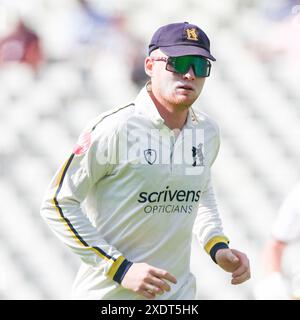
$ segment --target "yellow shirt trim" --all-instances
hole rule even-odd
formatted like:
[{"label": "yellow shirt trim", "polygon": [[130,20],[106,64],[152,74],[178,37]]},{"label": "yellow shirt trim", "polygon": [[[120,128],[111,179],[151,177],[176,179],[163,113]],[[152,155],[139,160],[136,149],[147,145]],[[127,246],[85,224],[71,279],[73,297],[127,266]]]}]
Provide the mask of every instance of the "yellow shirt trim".
[{"label": "yellow shirt trim", "polygon": [[229,239],[227,237],[223,236],[216,236],[214,237],[208,241],[209,242],[205,245],[204,249],[209,255],[212,248],[215,244],[220,243],[220,242],[223,243],[229,244]]},{"label": "yellow shirt trim", "polygon": [[112,280],[118,270],[120,266],[123,262],[126,259],[122,256],[119,256],[115,262],[114,262],[107,275],[109,277],[110,277]]}]

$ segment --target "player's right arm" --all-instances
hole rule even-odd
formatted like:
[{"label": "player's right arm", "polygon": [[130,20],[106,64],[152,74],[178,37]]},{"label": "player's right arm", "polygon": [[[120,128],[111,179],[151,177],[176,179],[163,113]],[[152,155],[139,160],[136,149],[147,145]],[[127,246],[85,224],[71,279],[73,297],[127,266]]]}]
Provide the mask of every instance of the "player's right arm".
[{"label": "player's right arm", "polygon": [[41,208],[41,215],[58,238],[64,243],[87,264],[102,271],[108,277],[119,283],[121,282],[124,275],[132,263],[125,258],[115,247],[106,242],[84,213],[81,206],[87,195],[96,182],[98,181],[110,172],[111,166],[110,158],[114,150],[115,138],[115,133],[108,133],[100,127],[95,130],[86,130],[81,137],[81,141],[77,147],[57,172],[53,178],[43,200]]},{"label": "player's right arm", "polygon": [[120,284],[125,288],[152,300],[156,295],[170,290],[170,286],[165,280],[176,283],[176,279],[166,271],[144,263],[133,263],[129,261],[114,247],[105,241],[84,213],[81,206],[91,188],[101,179],[112,171],[114,153],[116,142],[116,137],[114,133],[107,135],[107,130],[101,130],[101,127],[96,130],[87,130],[81,137],[81,142],[57,172],[53,178],[47,191],[41,206],[41,215],[58,238],[64,243],[87,264],[94,268],[101,269],[105,275]]}]

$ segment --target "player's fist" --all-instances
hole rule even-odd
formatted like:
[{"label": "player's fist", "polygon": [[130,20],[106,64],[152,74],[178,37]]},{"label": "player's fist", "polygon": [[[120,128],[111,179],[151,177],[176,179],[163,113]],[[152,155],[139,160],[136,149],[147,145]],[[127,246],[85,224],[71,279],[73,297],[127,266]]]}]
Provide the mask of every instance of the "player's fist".
[{"label": "player's fist", "polygon": [[156,294],[162,294],[167,291],[169,291],[172,289],[165,279],[175,284],[177,283],[176,278],[168,272],[162,269],[157,268],[145,263],[134,263],[129,269],[125,275],[121,283],[123,287],[141,295],[149,299],[154,299],[156,296]]},{"label": "player's fist", "polygon": [[223,269],[228,272],[232,273],[232,279],[231,284],[238,284],[242,283],[250,278],[250,266],[249,261],[247,257],[244,253],[240,252],[237,250],[227,248],[229,249],[219,249],[216,254],[215,258],[218,265]]}]

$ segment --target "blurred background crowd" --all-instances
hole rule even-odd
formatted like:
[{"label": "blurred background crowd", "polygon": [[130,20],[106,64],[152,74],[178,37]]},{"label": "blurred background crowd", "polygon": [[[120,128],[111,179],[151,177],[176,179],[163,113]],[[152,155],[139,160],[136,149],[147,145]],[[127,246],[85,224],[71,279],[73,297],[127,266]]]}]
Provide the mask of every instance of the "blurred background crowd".
[{"label": "blurred background crowd", "polygon": [[[209,0],[171,0],[159,1],[121,0],[0,0],[0,197],[2,201],[0,217],[0,299],[67,299],[80,261],[54,237],[40,216],[39,209],[43,195],[55,171],[71,151],[81,131],[89,120],[110,108],[130,102],[147,80],[143,65],[148,43],[154,31],[163,24],[185,21],[199,25],[210,36],[212,53],[217,59],[197,104],[198,108],[207,113],[217,121],[221,130],[221,149],[213,170],[213,178],[225,232],[231,240],[231,247],[238,247],[249,256],[252,268],[252,279],[241,286],[230,286],[230,277],[217,267],[194,240],[191,261],[192,270],[197,278],[198,299],[257,299],[255,288],[264,277],[262,250],[269,237],[279,206],[299,179],[300,142],[300,1],[293,0]],[[299,252],[296,241],[284,258],[283,276],[288,298],[294,271],[288,259]]]}]

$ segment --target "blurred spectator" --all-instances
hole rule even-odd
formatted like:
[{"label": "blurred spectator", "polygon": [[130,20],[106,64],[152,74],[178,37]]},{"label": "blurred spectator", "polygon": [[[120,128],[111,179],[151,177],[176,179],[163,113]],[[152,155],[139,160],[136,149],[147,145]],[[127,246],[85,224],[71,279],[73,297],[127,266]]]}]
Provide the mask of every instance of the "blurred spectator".
[{"label": "blurred spectator", "polygon": [[[72,10],[68,12],[71,22],[70,43],[74,43],[70,47],[70,55],[77,60],[80,65],[91,71],[98,86],[97,91],[100,90],[106,92],[106,83],[103,84],[103,74],[109,66],[113,70],[118,70],[113,76],[109,70],[110,80],[116,76],[119,82],[124,77],[124,84],[131,80],[132,84],[138,88],[143,87],[147,80],[147,77],[144,71],[144,59],[146,55],[145,49],[145,44],[128,30],[126,14],[119,10],[104,10],[101,5],[97,6],[93,1],[85,0],[76,0],[76,5]],[[82,56],[88,57],[82,60]],[[131,89],[125,89],[128,93]]]},{"label": "blurred spectator", "polygon": [[259,58],[264,61],[268,61],[278,57],[280,58],[283,56],[294,63],[299,63],[300,47],[299,35],[300,29],[300,0],[289,0],[273,1],[269,0],[264,2],[262,9],[262,13],[266,23],[264,32],[258,35],[259,39],[254,42],[254,50]]},{"label": "blurred spectator", "polygon": [[[147,80],[147,77],[144,70],[145,44],[128,30],[127,21],[127,16],[120,10],[103,10],[100,6],[96,6],[93,1],[85,0],[77,0],[77,6],[70,14],[72,21],[72,25],[74,44],[77,50],[72,50],[75,58],[80,66],[89,72],[90,71],[91,86],[96,93],[101,95],[101,98],[105,103],[114,105],[130,98],[135,95],[135,90],[144,86]],[[111,95],[111,84],[116,81],[124,83],[116,95]],[[82,56],[87,57],[82,60]]]},{"label": "blurred spectator", "polygon": [[299,261],[300,255],[299,251],[294,253],[293,256],[289,256],[288,262],[290,270],[285,271],[283,267],[284,255],[293,242],[300,241],[300,181],[291,192],[290,192],[280,208],[278,215],[273,225],[271,237],[265,247],[263,254],[263,261],[266,273],[266,276],[261,283],[258,284],[255,289],[255,295],[257,299],[300,299],[300,263]]},{"label": "blurred spectator", "polygon": [[82,44],[89,44],[95,42],[99,42],[100,36],[106,33],[106,29],[110,27],[113,21],[113,17],[110,17],[106,12],[102,12],[98,9],[94,8],[88,0],[77,0],[77,9],[73,12],[74,32],[76,33],[75,37],[78,42]]},{"label": "blurred spectator", "polygon": [[[76,4],[72,10],[67,11],[65,16],[63,18],[71,19],[70,28],[70,35],[75,43],[75,45],[86,45],[90,46],[95,44],[100,45],[102,50],[110,49],[115,46],[122,52],[126,47],[122,46],[122,42],[120,40],[120,34],[126,41],[126,35],[124,38],[124,33],[126,29],[126,20],[124,15],[120,12],[116,11],[108,12],[100,7],[96,6],[88,0],[76,0]],[[61,21],[61,27],[63,27],[63,21]]]},{"label": "blurred spectator", "polygon": [[130,77],[132,81],[136,86],[138,88],[140,88],[144,86],[148,79],[148,77],[146,73],[145,72],[144,65],[144,61],[146,54],[144,50],[145,44],[141,41],[132,37],[132,39],[129,48],[130,50],[127,57],[129,66],[130,66],[131,71],[130,72]]},{"label": "blurred spectator", "polygon": [[294,6],[300,5],[300,0],[276,0],[278,1],[270,0],[265,0],[262,5],[262,11],[265,17],[268,19],[275,21],[281,21],[287,17],[291,15]]},{"label": "blurred spectator", "polygon": [[43,55],[41,47],[40,40],[38,36],[33,30],[29,29],[22,20],[19,20],[14,30],[9,34],[0,40],[0,65],[11,62],[17,62],[29,64],[33,69],[37,69],[43,60]]}]

